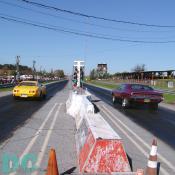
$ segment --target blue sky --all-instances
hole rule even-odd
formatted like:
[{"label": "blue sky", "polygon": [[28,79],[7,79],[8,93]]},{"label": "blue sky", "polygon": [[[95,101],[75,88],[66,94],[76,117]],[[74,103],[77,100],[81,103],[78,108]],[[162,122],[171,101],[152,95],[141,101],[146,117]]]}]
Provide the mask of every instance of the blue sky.
[{"label": "blue sky", "polygon": [[[175,43],[161,44],[153,44],[133,43],[114,41],[105,40],[67,34],[30,26],[7,21],[0,19],[0,64],[11,63],[9,64],[14,64],[16,55],[21,55],[21,64],[25,65],[32,66],[32,60],[36,60],[37,69],[44,69],[48,70],[60,68],[66,70],[64,71],[71,74],[73,61],[78,59],[85,60],[86,64],[86,72],[96,67],[97,63],[107,63],[110,73],[125,71],[130,71],[137,64],[145,64],[148,70],[158,70],[175,69]],[[160,28],[140,26],[103,21],[71,15],[69,14],[43,9],[23,3],[18,0],[0,0],[0,16],[8,15],[33,21],[56,26],[67,29],[99,34],[103,34],[114,38],[118,38],[134,40],[159,41],[175,41],[175,28]],[[175,5],[175,0],[90,0],[30,0],[32,1],[86,14],[108,18],[122,20],[151,24],[166,25],[175,25],[175,13],[174,9]],[[58,16],[57,17],[41,14],[28,10],[8,5],[1,2],[11,3],[22,6],[22,7]],[[90,23],[95,25],[88,25],[83,23]],[[106,27],[97,27],[96,25],[104,26]]]}]

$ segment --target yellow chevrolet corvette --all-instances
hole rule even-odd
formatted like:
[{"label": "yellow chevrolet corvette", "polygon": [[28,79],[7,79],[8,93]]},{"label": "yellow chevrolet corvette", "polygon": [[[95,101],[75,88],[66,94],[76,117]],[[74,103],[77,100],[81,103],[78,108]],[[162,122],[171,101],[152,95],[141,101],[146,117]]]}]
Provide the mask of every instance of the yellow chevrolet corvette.
[{"label": "yellow chevrolet corvette", "polygon": [[13,92],[13,96],[15,99],[20,97],[23,98],[34,97],[40,99],[45,98],[46,94],[46,87],[38,82],[39,81],[23,81],[18,84],[18,85],[14,87]]}]

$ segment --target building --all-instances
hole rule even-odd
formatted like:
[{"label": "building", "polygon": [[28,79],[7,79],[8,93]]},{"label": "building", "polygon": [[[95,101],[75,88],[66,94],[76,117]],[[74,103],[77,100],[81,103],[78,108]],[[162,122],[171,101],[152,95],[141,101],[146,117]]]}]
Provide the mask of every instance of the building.
[{"label": "building", "polygon": [[97,67],[97,71],[98,77],[103,77],[106,73],[107,75],[107,64],[105,63],[100,63],[102,64],[98,64]]}]

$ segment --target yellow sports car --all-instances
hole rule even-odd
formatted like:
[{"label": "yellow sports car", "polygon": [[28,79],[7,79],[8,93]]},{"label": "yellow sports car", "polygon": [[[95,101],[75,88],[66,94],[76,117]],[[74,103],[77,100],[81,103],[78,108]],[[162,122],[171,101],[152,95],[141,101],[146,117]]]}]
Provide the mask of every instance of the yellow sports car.
[{"label": "yellow sports car", "polygon": [[22,98],[35,97],[39,99],[45,98],[46,94],[46,87],[38,82],[39,81],[23,81],[18,84],[18,85],[14,87],[13,92],[13,96],[15,99],[20,97]]}]

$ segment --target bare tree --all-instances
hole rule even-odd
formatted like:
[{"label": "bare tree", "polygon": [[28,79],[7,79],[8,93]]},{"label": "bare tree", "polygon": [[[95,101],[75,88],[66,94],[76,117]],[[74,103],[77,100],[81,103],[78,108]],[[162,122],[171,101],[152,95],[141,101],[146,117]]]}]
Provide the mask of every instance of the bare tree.
[{"label": "bare tree", "polygon": [[144,64],[139,64],[141,65],[137,64],[132,70],[134,72],[142,72],[146,70],[146,65]]}]

